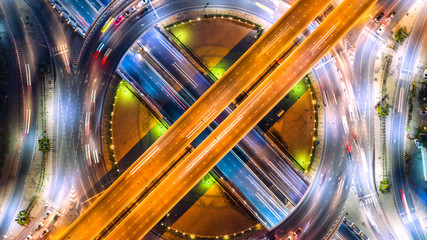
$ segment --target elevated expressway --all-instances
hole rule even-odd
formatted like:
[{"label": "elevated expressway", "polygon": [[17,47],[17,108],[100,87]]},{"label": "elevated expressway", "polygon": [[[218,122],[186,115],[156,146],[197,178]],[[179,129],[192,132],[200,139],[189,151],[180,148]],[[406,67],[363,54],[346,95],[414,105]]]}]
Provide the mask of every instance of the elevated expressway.
[{"label": "elevated expressway", "polygon": [[276,59],[285,53],[293,43],[295,39],[305,28],[327,5],[329,1],[317,1],[313,3],[303,0],[298,2],[258,41],[229,70],[226,74],[211,87],[179,120],[122,175],[111,187],[107,189],[95,203],[62,235],[59,239],[93,239],[130,204],[151,188],[153,183],[164,174],[166,170],[175,164],[179,157],[186,151],[186,147],[214,120],[217,115],[245,89],[249,87],[251,83],[257,80],[268,70],[270,65],[276,65]]},{"label": "elevated expressway", "polygon": [[[138,206],[111,232],[107,235],[106,239],[136,239],[145,235],[200,179],[269,111],[306,73],[359,19],[375,2],[349,0],[344,2],[290,55],[269,77],[262,81],[242,104],[190,154],[183,157],[161,182],[147,194]],[[311,236],[310,239],[318,239],[326,234],[322,231],[317,231],[317,235]],[[338,194],[343,191],[344,179],[340,179]],[[334,201],[334,194],[330,195],[328,201]],[[281,227],[277,232],[284,232]],[[316,200],[313,205],[319,204]],[[130,168],[131,172],[136,168]],[[283,235],[287,234],[286,229]]]}]

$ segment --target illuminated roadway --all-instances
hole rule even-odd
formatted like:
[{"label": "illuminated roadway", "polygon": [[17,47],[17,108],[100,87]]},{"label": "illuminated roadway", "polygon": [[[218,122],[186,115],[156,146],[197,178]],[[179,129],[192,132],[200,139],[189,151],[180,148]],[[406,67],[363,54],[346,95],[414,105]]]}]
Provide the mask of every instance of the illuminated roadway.
[{"label": "illuminated roadway", "polygon": [[[172,164],[176,157],[182,155],[188,145],[223,109],[254,80],[267,68],[269,63],[275,62],[276,57],[292,44],[294,39],[321,11],[330,1],[316,1],[316,3],[309,3],[309,1],[299,1],[250,49],[228,70],[226,74],[211,87],[159,140],[143,154],[140,159],[136,162],[93,204],[85,212],[59,239],[92,239],[104,228],[132,201],[150,185],[153,180],[162,175],[163,171]],[[243,71],[246,67],[251,70]],[[146,161],[153,158],[155,161]],[[295,22],[296,17],[300,20]]]},{"label": "illuminated roadway", "polygon": [[[19,129],[19,136],[16,138],[19,142],[19,154],[16,158],[17,164],[15,182],[8,198],[7,202],[3,202],[2,210],[0,216],[0,230],[1,234],[7,234],[12,223],[19,209],[21,198],[23,197],[26,184],[36,146],[37,135],[35,130],[37,126],[36,124],[38,119],[36,114],[37,108],[37,96],[33,91],[32,82],[35,77],[35,63],[32,57],[32,50],[29,46],[24,25],[20,20],[20,12],[15,1],[0,1],[0,8],[2,19],[5,29],[8,33],[8,37],[14,53],[13,60],[17,60],[15,68],[17,78],[16,83],[16,95],[14,99],[19,99],[16,106],[18,109],[17,113],[18,123],[12,128]],[[15,77],[11,73],[11,77]]]},{"label": "illuminated roadway", "polygon": [[409,42],[399,73],[399,77],[396,86],[396,92],[393,107],[391,133],[391,138],[389,143],[391,155],[392,185],[391,184],[398,213],[408,232],[412,239],[425,239],[426,235],[424,234],[423,229],[417,217],[414,204],[410,192],[410,188],[407,177],[404,176],[404,144],[406,129],[407,103],[410,86],[417,71],[417,59],[427,27],[427,16],[425,13],[427,10],[427,2],[424,0],[422,8],[414,26],[411,34],[408,40]]},{"label": "illuminated roadway", "polygon": [[[241,105],[190,154],[178,163],[156,188],[150,192],[136,208],[108,235],[106,239],[136,239],[142,237],[218,162],[260,119],[274,106],[335,43],[340,39],[375,2],[362,1],[356,4],[354,0],[344,2],[314,31],[280,67],[275,70],[269,78],[261,83]],[[344,179],[338,185],[338,192],[343,191]],[[315,231],[321,236],[312,236],[312,239],[318,239],[326,233]]]},{"label": "illuminated roadway", "polygon": [[[406,1],[385,1],[378,4],[380,9],[387,17],[392,11],[396,11],[396,15],[390,23],[391,27],[388,27],[389,23],[384,19],[378,23],[370,21],[364,29],[365,34],[360,35],[356,45],[355,61],[353,67],[355,75],[353,79],[354,99],[360,110],[360,118],[354,123],[353,134],[357,140],[357,144],[353,137],[351,140],[354,152],[358,152],[359,157],[355,162],[356,176],[355,181],[355,185],[358,195],[362,212],[364,213],[365,221],[377,239],[395,239],[397,238],[387,219],[376,189],[374,178],[373,162],[374,152],[374,117],[377,113],[374,107],[378,100],[374,98],[372,90],[374,81],[374,63],[376,55],[381,47],[382,36],[385,38],[396,21],[400,19],[402,15],[406,13],[412,2]],[[375,31],[384,22],[387,27],[383,33],[380,35]],[[375,156],[382,153],[379,151],[375,151]],[[365,155],[363,158],[361,154]]]}]

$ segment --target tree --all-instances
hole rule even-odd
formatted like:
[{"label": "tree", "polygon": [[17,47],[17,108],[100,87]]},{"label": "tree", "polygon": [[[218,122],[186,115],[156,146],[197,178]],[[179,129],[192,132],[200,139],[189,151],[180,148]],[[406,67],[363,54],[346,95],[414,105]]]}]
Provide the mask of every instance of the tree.
[{"label": "tree", "polygon": [[401,43],[407,38],[409,34],[407,33],[406,28],[400,28],[395,34],[395,38],[397,43]]},{"label": "tree", "polygon": [[384,102],[383,100],[380,105],[377,108],[378,113],[380,117],[384,117],[388,116],[389,112],[389,104]]},{"label": "tree", "polygon": [[23,210],[19,212],[17,218],[14,220],[21,226],[26,226],[28,224],[29,220],[29,216],[27,211],[25,210]]}]

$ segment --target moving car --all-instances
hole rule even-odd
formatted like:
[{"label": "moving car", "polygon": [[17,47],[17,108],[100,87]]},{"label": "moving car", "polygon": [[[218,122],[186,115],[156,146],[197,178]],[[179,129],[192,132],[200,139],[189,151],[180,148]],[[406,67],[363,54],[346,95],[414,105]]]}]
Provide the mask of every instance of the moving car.
[{"label": "moving car", "polygon": [[346,149],[349,157],[351,158],[352,156],[352,150],[351,145],[349,141],[346,141]]},{"label": "moving car", "polygon": [[347,226],[351,227],[352,225],[352,223],[348,220],[345,218],[344,217],[344,222]]},{"label": "moving car", "polygon": [[45,215],[44,218],[45,219],[47,219],[52,212],[51,210],[48,210]]},{"label": "moving car", "polygon": [[49,232],[49,231],[50,230],[46,229],[41,233],[40,238],[43,238],[47,236]]},{"label": "moving car", "polygon": [[294,234],[297,236],[298,236],[302,233],[302,229],[300,228],[298,228],[295,232]]},{"label": "moving car", "polygon": [[71,18],[69,23],[71,27],[74,31],[77,31],[77,24],[75,20],[72,19]]},{"label": "moving car", "polygon": [[361,231],[353,222],[352,228],[353,232],[357,234],[360,234],[361,232]]},{"label": "moving car", "polygon": [[149,0],[142,0],[138,3],[137,7],[141,7],[149,2],[147,1]]},{"label": "moving car", "polygon": [[418,149],[419,147],[419,150],[422,146],[418,139],[414,139],[414,142]]},{"label": "moving car", "polygon": [[77,26],[76,31],[83,36],[85,35],[85,33],[79,26],[78,28]]},{"label": "moving car", "polygon": [[33,238],[31,234],[29,234],[25,239],[25,240],[29,240]]},{"label": "moving car", "polygon": [[59,3],[55,1],[52,2],[54,2],[53,7],[54,8],[59,8],[57,7],[62,8],[62,5]]},{"label": "moving car", "polygon": [[62,9],[60,5],[57,3],[58,4],[54,4],[53,7],[60,15],[62,13]]},{"label": "moving car", "polygon": [[361,231],[360,236],[361,238],[365,240],[368,240],[368,237],[362,232]]},{"label": "moving car", "polygon": [[269,237],[268,240],[276,240],[277,239],[277,235],[275,233],[274,235]]},{"label": "moving car", "polygon": [[386,21],[389,22],[390,22],[393,17],[395,16],[395,12],[394,11],[387,17]]},{"label": "moving car", "polygon": [[383,31],[385,27],[385,25],[383,24],[381,24],[377,31],[378,32],[376,33],[380,35]]},{"label": "moving car", "polygon": [[57,215],[56,213],[51,222],[54,223],[61,217],[61,214],[57,213]]},{"label": "moving car", "polygon": [[35,231],[38,231],[45,225],[41,222],[36,226]]},{"label": "moving car", "polygon": [[375,22],[377,22],[377,23],[381,20],[384,15],[384,13],[383,12],[379,12],[381,13],[376,17]]},{"label": "moving car", "polygon": [[127,15],[125,16],[130,16],[134,11],[135,13],[136,7],[133,6],[127,10],[125,14]]},{"label": "moving car", "polygon": [[426,68],[423,75],[425,79],[426,77],[427,79],[427,68]]},{"label": "moving car", "polygon": [[141,11],[139,13],[142,17],[146,11],[147,13],[149,9],[150,8],[146,7]]},{"label": "moving car", "polygon": [[120,16],[118,17],[117,17],[114,23],[116,26],[120,24],[124,18],[124,16]]}]

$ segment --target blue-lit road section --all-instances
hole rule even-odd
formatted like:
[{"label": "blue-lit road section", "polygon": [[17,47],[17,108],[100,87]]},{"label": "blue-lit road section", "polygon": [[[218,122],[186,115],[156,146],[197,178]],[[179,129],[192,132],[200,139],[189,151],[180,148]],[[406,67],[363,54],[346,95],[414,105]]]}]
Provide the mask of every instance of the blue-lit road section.
[{"label": "blue-lit road section", "polygon": [[51,3],[54,4],[55,8],[62,12],[63,15],[69,17],[71,20],[70,24],[71,24],[82,29],[83,33],[87,31],[98,15],[98,14],[104,6],[103,4],[96,0],[50,0]]},{"label": "blue-lit road section", "polygon": [[275,198],[273,194],[263,184],[259,184],[260,180],[255,177],[245,165],[245,164],[238,160],[239,159],[234,152],[230,152],[215,166],[220,169],[223,176],[233,184],[249,201],[256,209],[258,213],[257,217],[267,229],[270,229],[282,221],[289,213],[285,206]]},{"label": "blue-lit road section", "polygon": [[[168,122],[174,122],[184,113],[188,105],[183,99],[179,98],[167,84],[149,66],[140,56],[131,51],[124,57],[120,66],[119,73],[129,81],[135,83],[141,87],[140,91],[152,100],[156,106],[160,107],[158,110]],[[231,182],[244,194],[243,198],[251,205],[255,207],[250,209],[256,213],[259,220],[264,223],[266,228],[271,228],[284,219],[288,211],[282,203],[270,192],[266,186],[259,181],[252,174],[249,170],[243,171],[244,167],[241,161],[232,150],[222,161],[228,161],[217,166],[222,173],[230,171],[230,166],[236,166],[233,171],[237,169],[241,170],[234,173],[235,175],[226,174],[232,178],[230,180],[251,178],[252,182],[249,186],[246,181]],[[210,130],[206,130],[202,135],[203,138],[209,134]],[[204,139],[199,138],[195,142],[196,145]]]},{"label": "blue-lit road section", "polygon": [[[263,136],[257,130],[252,130],[239,142],[239,146],[247,153],[256,164],[250,161],[246,164],[253,165],[251,169],[259,167],[263,173],[267,174],[268,178],[273,179],[274,185],[280,188],[286,194],[288,199],[294,204],[298,203],[309,186],[296,171],[288,164],[289,162],[271,146]],[[160,33],[158,29],[152,29],[145,34],[138,42],[143,45],[147,52],[157,60],[179,83],[185,89],[178,92],[185,99],[191,98],[186,101],[191,104],[205,92],[212,85],[176,48]],[[184,94],[188,92],[191,96],[186,98]]]},{"label": "blue-lit road section", "polygon": [[177,120],[188,108],[181,98],[177,97],[173,92],[173,91],[161,78],[155,71],[151,69],[149,65],[143,60],[141,56],[130,50],[124,57],[119,67],[119,73],[129,81],[141,86],[140,90],[152,100],[152,103],[155,103],[157,108],[164,118],[169,120],[168,122]]}]

